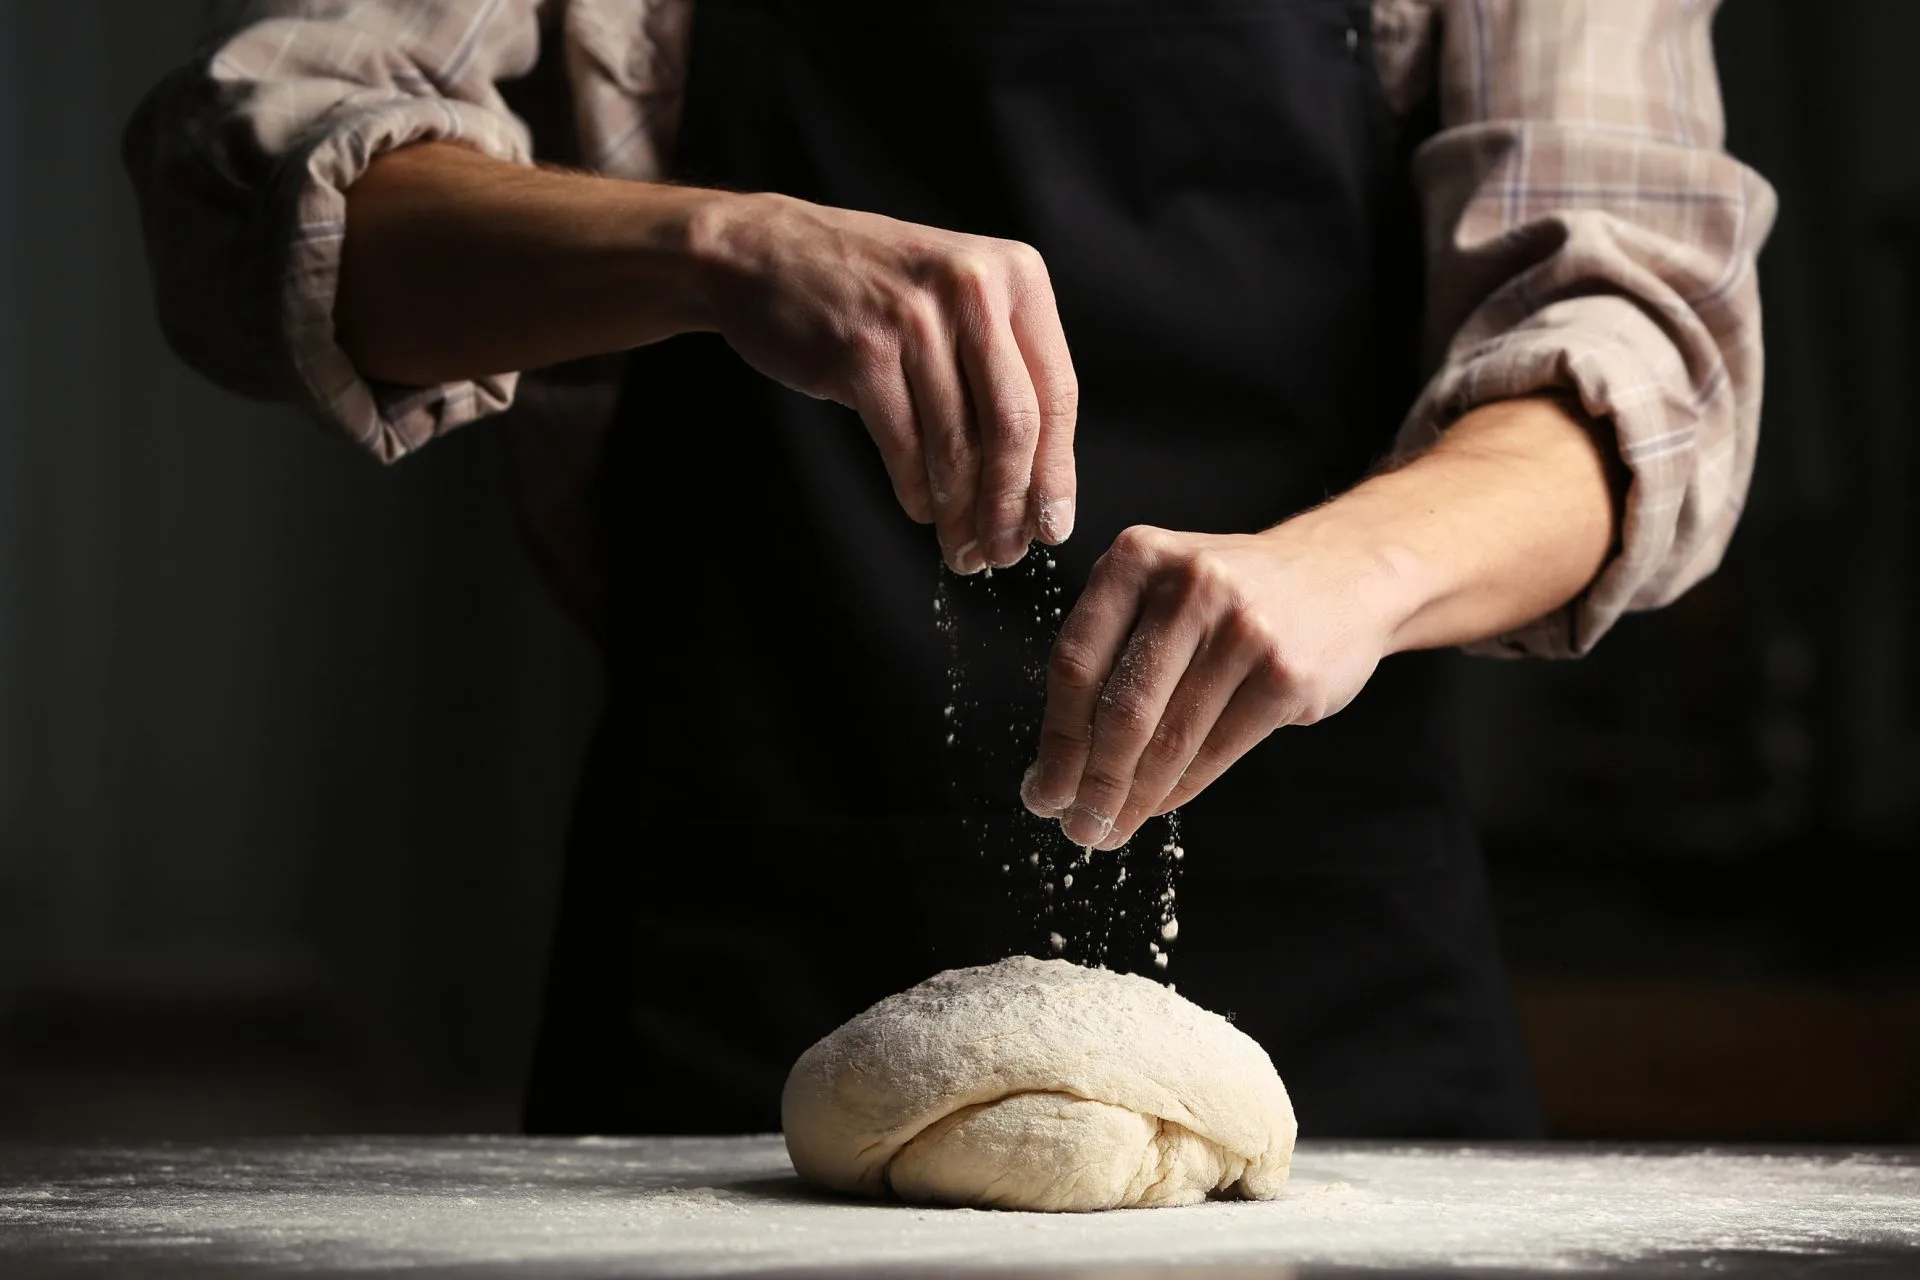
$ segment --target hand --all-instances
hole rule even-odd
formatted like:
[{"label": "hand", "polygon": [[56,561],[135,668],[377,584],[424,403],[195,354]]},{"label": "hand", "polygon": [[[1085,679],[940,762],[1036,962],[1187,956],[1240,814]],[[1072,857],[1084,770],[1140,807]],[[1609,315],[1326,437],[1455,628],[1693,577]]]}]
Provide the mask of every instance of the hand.
[{"label": "hand", "polygon": [[958,573],[1017,563],[1034,537],[1055,544],[1069,537],[1074,520],[1075,477],[1072,448],[1078,390],[1046,269],[1038,253],[1025,244],[961,234],[771,194],[716,200],[691,229],[693,252],[711,268],[712,323],[751,366],[792,388],[854,408],[878,446],[901,504],[915,521],[934,524],[946,561]]},{"label": "hand", "polygon": [[1022,783],[1023,801],[1039,816],[1056,818],[1076,845],[1115,850],[1149,817],[1185,804],[1278,726],[1311,724],[1343,708],[1358,693],[1392,643],[1398,585],[1389,558],[1358,550],[1344,534],[1304,517],[1259,535],[1217,535],[1173,532],[1142,526],[1126,529],[1099,562],[1052,650],[1039,758]]}]

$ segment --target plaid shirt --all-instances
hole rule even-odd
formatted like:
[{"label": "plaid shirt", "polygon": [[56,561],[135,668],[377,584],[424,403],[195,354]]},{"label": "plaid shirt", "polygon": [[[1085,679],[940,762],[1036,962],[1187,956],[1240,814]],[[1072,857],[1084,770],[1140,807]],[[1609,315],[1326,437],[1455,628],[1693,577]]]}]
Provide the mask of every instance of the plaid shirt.
[{"label": "plaid shirt", "polygon": [[[1414,451],[1474,405],[1534,392],[1566,392],[1610,426],[1629,475],[1620,544],[1590,588],[1569,607],[1479,648],[1489,653],[1581,654],[1625,611],[1662,606],[1717,567],[1736,524],[1755,460],[1763,359],[1755,259],[1776,209],[1769,184],[1721,150],[1724,128],[1709,35],[1714,0],[1373,0],[1373,53],[1387,103],[1403,117],[1431,104],[1440,128],[1415,154],[1409,175],[1424,209],[1430,380],[1404,421],[1400,449]],[[452,428],[511,407],[536,549],[577,604],[596,592],[582,503],[611,401],[604,384],[509,374],[430,387],[385,386],[362,378],[334,340],[332,316],[348,187],[382,151],[424,139],[456,140],[514,164],[555,158],[627,179],[658,179],[671,161],[693,0],[227,0],[209,43],[147,98],[127,135],[127,161],[139,189],[163,327],[185,359],[239,392],[297,402],[386,461],[402,457]],[[559,86],[555,110],[509,109],[501,83]]]}]

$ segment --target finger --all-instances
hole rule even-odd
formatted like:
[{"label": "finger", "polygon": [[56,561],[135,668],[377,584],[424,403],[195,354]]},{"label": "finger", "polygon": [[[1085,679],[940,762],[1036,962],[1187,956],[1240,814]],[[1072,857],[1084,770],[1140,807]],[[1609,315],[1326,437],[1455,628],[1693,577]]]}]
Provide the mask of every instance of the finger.
[{"label": "finger", "polygon": [[971,423],[972,411],[956,354],[954,338],[942,320],[930,311],[903,334],[903,361],[918,413],[919,439],[938,538],[949,567],[960,573],[974,573],[988,564],[973,519],[978,470],[978,452]]},{"label": "finger", "polygon": [[1037,756],[1022,782],[1022,799],[1030,810],[1041,817],[1060,817],[1072,805],[1090,744],[1100,691],[1132,632],[1141,608],[1140,598],[1153,560],[1148,538],[1138,529],[1127,529],[1095,563],[1086,588],[1063,624],[1049,659],[1046,698]]},{"label": "finger", "polygon": [[989,563],[1001,568],[1016,563],[1024,556],[1028,543],[1029,492],[1040,428],[1039,404],[1027,364],[1005,314],[988,312],[966,318],[960,345],[975,413],[979,451],[979,478],[974,517]]},{"label": "finger", "polygon": [[934,522],[934,507],[928,487],[927,468],[921,446],[915,399],[904,371],[897,363],[877,366],[853,387],[852,402],[879,451],[897,497],[909,517],[922,524]]},{"label": "finger", "polygon": [[1277,726],[1292,722],[1294,716],[1287,710],[1276,711],[1274,691],[1262,687],[1258,676],[1249,676],[1237,689],[1177,783],[1153,810],[1160,815],[1186,803],[1217,779],[1241,757],[1271,734]]},{"label": "finger", "polygon": [[1064,542],[1073,530],[1077,499],[1077,476],[1073,453],[1078,405],[1078,382],[1058,312],[1055,295],[1043,261],[1035,252],[1033,278],[1016,294],[1011,326],[1027,366],[1039,408],[1039,430],[1030,482],[1028,532],[1051,546]]},{"label": "finger", "polygon": [[1121,809],[1109,841],[1116,847],[1130,838],[1148,818],[1160,812],[1162,802],[1187,773],[1196,755],[1227,709],[1252,665],[1225,644],[1210,642],[1202,646],[1175,689],[1135,768],[1132,791]]},{"label": "finger", "polygon": [[1100,695],[1088,754],[1072,808],[1062,820],[1063,831],[1077,844],[1104,849],[1116,849],[1125,840],[1116,823],[1134,785],[1136,769],[1179,684],[1197,652],[1199,636],[1188,615],[1171,605],[1154,605],[1143,615]]}]

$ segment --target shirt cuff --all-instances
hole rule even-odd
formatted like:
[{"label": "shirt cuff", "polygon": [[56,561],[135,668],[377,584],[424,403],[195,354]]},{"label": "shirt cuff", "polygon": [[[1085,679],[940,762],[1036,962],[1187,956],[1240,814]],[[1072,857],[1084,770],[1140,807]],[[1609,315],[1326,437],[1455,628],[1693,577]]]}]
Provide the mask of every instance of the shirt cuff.
[{"label": "shirt cuff", "polygon": [[502,161],[531,164],[531,143],[523,127],[513,117],[457,100],[423,98],[384,102],[329,117],[323,132],[288,154],[274,189],[274,224],[282,227],[285,251],[280,312],[290,360],[309,411],[386,462],[395,461],[448,430],[507,408],[512,402],[519,375],[507,373],[428,386],[398,386],[364,379],[336,340],[333,315],[346,222],[345,192],[379,155],[416,142],[458,142]]},{"label": "shirt cuff", "polygon": [[[1713,474],[1729,480],[1726,459],[1711,467],[1702,442],[1715,418],[1732,417],[1730,406],[1700,405],[1678,350],[1643,310],[1624,298],[1589,296],[1548,305],[1518,327],[1473,348],[1456,351],[1417,401],[1395,443],[1395,457],[1409,457],[1427,448],[1460,416],[1484,404],[1531,395],[1562,394],[1573,398],[1591,420],[1611,423],[1614,444],[1629,476],[1617,544],[1593,582],[1569,604],[1510,632],[1463,647],[1481,656],[1570,658],[1585,655],[1625,612],[1664,604],[1714,567],[1729,524],[1738,517],[1738,484],[1710,482]],[[1716,390],[1729,395],[1723,378]]]}]

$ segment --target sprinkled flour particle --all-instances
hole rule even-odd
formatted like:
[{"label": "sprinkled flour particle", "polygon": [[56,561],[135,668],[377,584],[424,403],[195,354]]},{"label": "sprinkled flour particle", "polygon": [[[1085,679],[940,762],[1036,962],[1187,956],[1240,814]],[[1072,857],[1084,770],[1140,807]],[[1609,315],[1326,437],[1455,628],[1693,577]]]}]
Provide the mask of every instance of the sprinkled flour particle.
[{"label": "sprinkled flour particle", "polygon": [[1040,863],[1040,855],[1038,852],[1034,852],[1029,855],[1029,863],[1036,866]]},{"label": "sprinkled flour particle", "polygon": [[1173,858],[1177,861],[1184,859],[1184,849],[1177,845],[1172,848]]},{"label": "sprinkled flour particle", "polygon": [[1049,945],[1051,950],[1057,954],[1064,951],[1066,942],[1062,935],[1057,932],[1050,932],[1049,937]]},{"label": "sprinkled flour particle", "polygon": [[1062,877],[1061,883],[1063,888],[1070,889],[1074,882],[1074,878],[1071,874],[1067,874]]},{"label": "sprinkled flour particle", "polygon": [[1163,970],[1168,967],[1169,957],[1167,953],[1163,952],[1157,952],[1153,957],[1153,963],[1157,969]]},{"label": "sprinkled flour particle", "polygon": [[1173,941],[1178,937],[1179,927],[1177,918],[1170,917],[1163,925],[1160,931],[1161,938],[1165,941]]}]

